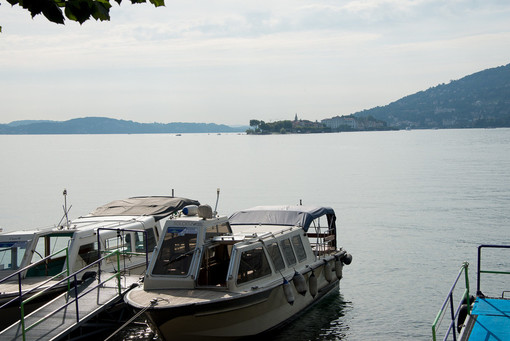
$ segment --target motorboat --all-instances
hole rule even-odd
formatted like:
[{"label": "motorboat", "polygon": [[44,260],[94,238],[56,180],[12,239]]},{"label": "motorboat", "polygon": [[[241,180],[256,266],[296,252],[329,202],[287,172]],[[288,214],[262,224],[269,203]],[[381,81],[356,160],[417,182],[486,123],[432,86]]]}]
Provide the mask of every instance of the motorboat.
[{"label": "motorboat", "polygon": [[447,296],[432,325],[432,341],[440,339],[445,340],[451,339],[464,341],[473,340],[508,340],[510,336],[510,291],[508,287],[507,275],[510,274],[508,270],[508,258],[510,250],[510,245],[481,244],[478,248],[476,279],[476,290],[475,295],[471,292],[468,272],[469,262],[463,263],[453,284]]},{"label": "motorboat", "polygon": [[229,217],[215,215],[207,204],[197,207],[187,208],[187,213],[175,216],[167,220],[163,229],[164,233],[160,239],[141,286],[128,292],[123,299],[136,311],[144,313],[151,328],[164,340],[200,340],[233,339],[260,334],[282,326],[327,295],[339,289],[344,264],[351,264],[352,256],[337,245],[338,240],[335,211],[328,207],[290,206],[261,206],[237,212]]},{"label": "motorboat", "polygon": [[[99,207],[89,214],[73,220],[68,220],[56,227],[37,230],[6,232],[0,234],[0,330],[19,319],[19,307],[21,301],[38,293],[38,298],[28,307],[26,314],[67,289],[68,284],[60,282],[60,278],[70,275],[91,264],[86,273],[79,274],[78,282],[89,276],[94,277],[102,272],[113,272],[118,270],[130,275],[142,275],[146,270],[149,258],[161,234],[161,226],[168,217],[188,205],[200,203],[190,199],[166,196],[144,196],[114,201]],[[101,263],[95,262],[105,254],[110,253],[120,250],[121,255],[118,263],[112,256]]]}]

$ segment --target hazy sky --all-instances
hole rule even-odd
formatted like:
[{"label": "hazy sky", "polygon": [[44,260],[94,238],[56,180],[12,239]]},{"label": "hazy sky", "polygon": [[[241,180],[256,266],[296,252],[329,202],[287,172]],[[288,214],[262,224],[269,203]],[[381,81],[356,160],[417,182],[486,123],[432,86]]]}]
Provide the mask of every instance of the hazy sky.
[{"label": "hazy sky", "polygon": [[250,119],[275,120],[292,119],[296,113],[303,119],[316,120],[385,105],[402,97],[485,69],[510,63],[510,0],[366,0],[346,1],[260,0],[224,1],[166,0],[166,7],[156,8],[148,4],[132,5],[126,0],[120,7],[112,0],[111,22],[88,21],[82,25],[67,20],[65,26],[51,23],[41,16],[31,19],[30,14],[18,6],[12,7],[4,0],[0,0],[0,21],[3,31],[0,35],[0,124],[23,119],[65,120],[78,117],[101,116],[145,122],[212,122],[233,125],[248,124]]}]

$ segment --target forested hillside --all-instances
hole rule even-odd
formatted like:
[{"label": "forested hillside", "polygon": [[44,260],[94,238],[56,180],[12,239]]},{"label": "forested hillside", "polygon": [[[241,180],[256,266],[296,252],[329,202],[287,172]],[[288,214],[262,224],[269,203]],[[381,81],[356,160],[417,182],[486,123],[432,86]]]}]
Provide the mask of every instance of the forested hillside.
[{"label": "forested hillside", "polygon": [[401,128],[463,128],[486,127],[510,127],[510,64],[481,71],[446,84],[442,84],[403,98],[388,105],[358,112],[353,115],[357,117],[373,116],[377,119],[385,121],[390,126]]}]

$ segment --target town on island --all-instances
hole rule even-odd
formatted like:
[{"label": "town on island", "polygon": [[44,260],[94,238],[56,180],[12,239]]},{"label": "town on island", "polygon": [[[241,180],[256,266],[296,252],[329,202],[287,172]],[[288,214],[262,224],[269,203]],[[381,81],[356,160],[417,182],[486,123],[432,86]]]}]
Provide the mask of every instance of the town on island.
[{"label": "town on island", "polygon": [[250,128],[245,132],[248,134],[262,135],[267,134],[290,134],[323,133],[349,131],[371,131],[394,130],[396,128],[388,127],[386,121],[378,120],[371,116],[363,117],[355,117],[354,115],[342,116],[337,116],[319,121],[311,121],[298,118],[297,113],[293,120],[286,120],[271,122],[266,122],[254,119],[250,120]]}]

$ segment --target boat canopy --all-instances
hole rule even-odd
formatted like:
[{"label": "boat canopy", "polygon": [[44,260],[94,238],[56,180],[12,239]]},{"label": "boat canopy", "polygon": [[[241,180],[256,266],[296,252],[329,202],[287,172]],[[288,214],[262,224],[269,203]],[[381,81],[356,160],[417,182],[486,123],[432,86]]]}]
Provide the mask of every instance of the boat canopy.
[{"label": "boat canopy", "polygon": [[89,216],[154,216],[155,220],[157,221],[167,216],[180,210],[188,205],[199,205],[200,203],[196,200],[179,197],[161,196],[141,196],[139,197],[133,197],[126,199],[116,200],[95,209]]},{"label": "boat canopy", "polygon": [[258,206],[252,208],[236,212],[232,215],[229,219],[231,225],[271,225],[294,226],[300,226],[307,232],[309,227],[313,220],[327,214],[328,223],[332,218],[333,224],[336,219],[334,210],[329,207],[299,206]]}]

